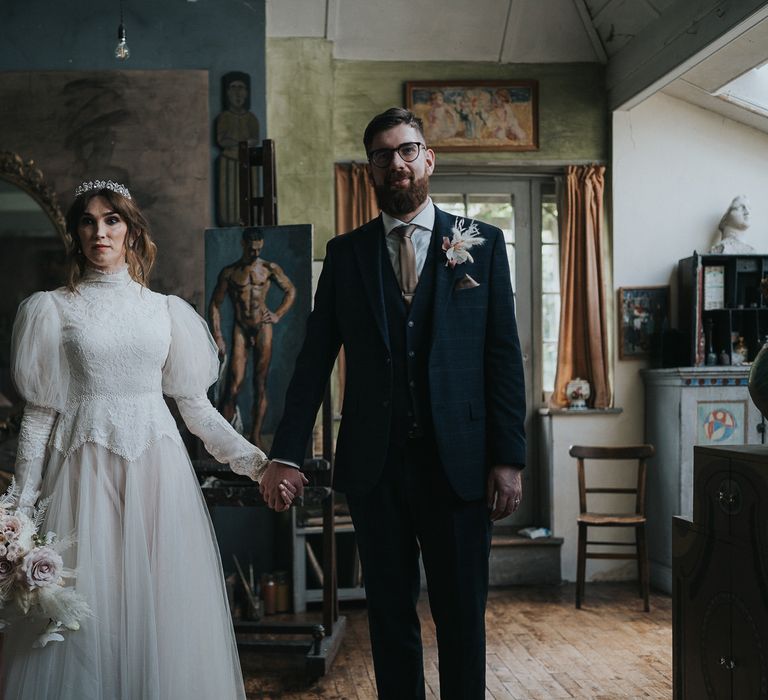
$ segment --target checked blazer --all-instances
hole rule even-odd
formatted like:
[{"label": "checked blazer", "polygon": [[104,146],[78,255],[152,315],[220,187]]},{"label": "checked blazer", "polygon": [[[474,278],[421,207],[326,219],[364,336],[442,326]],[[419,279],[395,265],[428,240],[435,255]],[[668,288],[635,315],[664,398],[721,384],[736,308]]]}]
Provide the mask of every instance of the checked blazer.
[{"label": "checked blazer", "polygon": [[[474,261],[447,267],[442,252],[436,268],[428,362],[428,384],[435,439],[442,468],[456,494],[467,501],[484,497],[488,471],[492,465],[525,465],[526,454],[524,425],[525,413],[524,377],[504,235],[499,229],[477,221],[484,245],[471,248]],[[305,337],[286,396],[284,413],[273,440],[272,455],[300,464],[338,351],[345,347],[346,375],[342,416],[335,457],[334,487],[341,492],[367,493],[380,478],[389,445],[392,416],[393,371],[382,280],[383,228],[380,216],[349,233],[329,241]],[[456,218],[436,207],[432,245],[439,245],[444,236],[450,239]]]}]

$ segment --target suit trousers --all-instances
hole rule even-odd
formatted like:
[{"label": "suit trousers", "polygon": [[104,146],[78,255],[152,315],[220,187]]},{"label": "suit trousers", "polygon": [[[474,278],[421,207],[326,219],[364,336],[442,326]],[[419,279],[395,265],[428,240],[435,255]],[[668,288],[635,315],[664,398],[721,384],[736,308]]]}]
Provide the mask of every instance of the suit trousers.
[{"label": "suit trousers", "polygon": [[485,631],[484,620],[487,597],[491,525],[486,499],[466,502],[455,495],[440,467],[434,438],[418,438],[400,446],[391,445],[382,477],[372,491],[363,495],[346,494],[356,534],[365,583],[372,650],[379,698],[386,700],[422,700],[425,696],[421,633],[416,606],[420,591],[419,551],[422,556],[426,576],[430,607],[436,629],[439,659],[440,696],[442,700],[482,700],[485,696]]}]

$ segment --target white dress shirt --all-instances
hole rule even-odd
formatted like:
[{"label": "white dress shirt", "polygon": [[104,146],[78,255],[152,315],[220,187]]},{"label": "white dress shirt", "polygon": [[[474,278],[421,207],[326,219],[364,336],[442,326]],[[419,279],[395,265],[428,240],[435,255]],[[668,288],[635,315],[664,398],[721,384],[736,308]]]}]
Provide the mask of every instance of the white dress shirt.
[{"label": "white dress shirt", "polygon": [[427,256],[435,219],[435,208],[432,200],[428,196],[427,206],[409,222],[404,222],[382,211],[382,221],[386,238],[385,239],[389,255],[398,283],[402,286],[401,274],[399,258],[399,249],[400,241],[398,237],[390,234],[395,228],[409,224],[417,226],[412,235],[412,242],[414,247],[416,262],[416,272],[420,276]]}]

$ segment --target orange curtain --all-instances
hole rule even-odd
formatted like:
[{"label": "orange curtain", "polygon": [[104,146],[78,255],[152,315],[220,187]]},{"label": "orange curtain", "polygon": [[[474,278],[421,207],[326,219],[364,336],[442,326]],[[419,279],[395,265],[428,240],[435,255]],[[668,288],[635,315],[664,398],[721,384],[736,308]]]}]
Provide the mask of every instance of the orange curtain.
[{"label": "orange curtain", "polygon": [[336,234],[341,234],[351,231],[377,216],[379,212],[373,187],[368,176],[367,165],[358,163],[335,164],[335,200]]},{"label": "orange curtain", "polygon": [[587,405],[596,408],[606,408],[612,405],[612,390],[610,384],[606,313],[607,303],[603,268],[602,232],[604,216],[605,166],[568,166],[561,205],[561,308],[556,379],[551,404],[556,407],[567,407],[566,386],[571,379],[578,377],[590,381],[591,395]]},{"label": "orange curtain", "polygon": [[[366,164],[354,163],[335,164],[335,199],[336,235],[340,235],[353,230],[379,215],[379,211],[374,190],[369,178]],[[336,386],[334,406],[334,412],[338,415],[341,409],[341,405],[345,384],[345,361],[344,348],[342,347],[338,356],[335,373],[336,377]]]}]

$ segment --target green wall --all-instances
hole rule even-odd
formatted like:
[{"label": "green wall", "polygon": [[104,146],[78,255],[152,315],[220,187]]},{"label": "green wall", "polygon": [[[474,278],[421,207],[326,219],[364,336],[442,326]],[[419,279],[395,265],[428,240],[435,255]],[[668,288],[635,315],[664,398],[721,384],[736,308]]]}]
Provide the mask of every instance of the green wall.
[{"label": "green wall", "polygon": [[332,43],[321,39],[291,38],[267,40],[267,95],[269,134],[277,143],[280,223],[313,223],[315,227],[315,258],[323,258],[326,241],[335,234],[334,217],[333,164],[340,161],[365,160],[361,137],[369,118],[391,106],[403,104],[403,85],[408,80],[499,79],[534,79],[539,81],[539,150],[534,152],[456,153],[438,154],[438,170],[441,163],[509,164],[512,169],[535,165],[560,165],[572,162],[609,161],[609,118],[602,65],[594,63],[566,64],[508,64],[465,62],[395,62],[334,60],[332,54]]}]

